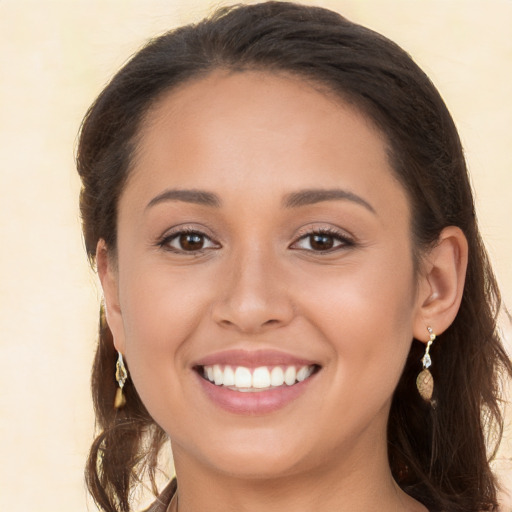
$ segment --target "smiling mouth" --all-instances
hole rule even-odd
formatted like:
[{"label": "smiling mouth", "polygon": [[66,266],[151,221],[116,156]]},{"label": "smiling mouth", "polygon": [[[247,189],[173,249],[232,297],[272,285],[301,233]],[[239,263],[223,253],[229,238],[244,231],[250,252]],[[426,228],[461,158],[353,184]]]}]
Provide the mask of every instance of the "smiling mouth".
[{"label": "smiling mouth", "polygon": [[240,392],[259,392],[293,386],[310,378],[311,376],[319,371],[320,367],[316,364],[300,366],[293,365],[281,366],[262,366],[255,368],[250,368],[242,366],[218,365],[218,364],[213,365],[197,366],[196,370],[202,378],[217,386]]}]

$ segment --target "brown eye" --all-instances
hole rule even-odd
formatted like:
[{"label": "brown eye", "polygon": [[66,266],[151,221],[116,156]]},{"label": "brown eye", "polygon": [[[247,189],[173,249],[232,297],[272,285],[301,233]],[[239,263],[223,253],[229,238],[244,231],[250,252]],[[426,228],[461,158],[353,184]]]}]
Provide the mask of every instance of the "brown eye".
[{"label": "brown eye", "polygon": [[203,236],[197,233],[184,233],[179,236],[178,241],[180,248],[186,251],[193,251],[200,250],[203,248],[205,241]]},{"label": "brown eye", "polygon": [[211,240],[208,236],[201,232],[189,231],[181,231],[168,236],[162,240],[159,245],[164,248],[173,252],[182,253],[192,253],[197,252],[199,253],[207,249],[219,248],[219,245]]},{"label": "brown eye", "polygon": [[329,231],[320,231],[316,232],[311,232],[303,236],[294,243],[291,247],[293,249],[298,249],[321,253],[333,252],[339,249],[342,249],[350,247],[354,245],[353,241],[342,234],[337,232],[332,233]]},{"label": "brown eye", "polygon": [[309,235],[310,245],[313,250],[322,251],[328,250],[333,248],[335,243],[333,235],[319,234]]}]

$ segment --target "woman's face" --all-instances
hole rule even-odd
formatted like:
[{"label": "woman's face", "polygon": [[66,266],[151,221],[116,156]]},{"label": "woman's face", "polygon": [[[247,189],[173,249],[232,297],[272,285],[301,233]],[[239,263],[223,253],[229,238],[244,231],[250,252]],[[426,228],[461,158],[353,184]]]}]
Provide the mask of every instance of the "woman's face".
[{"label": "woman's face", "polygon": [[111,265],[103,281],[116,348],[125,354],[132,380],[151,415],[170,434],[177,463],[194,464],[220,472],[253,477],[290,474],[385,449],[386,425],[391,398],[404,365],[419,314],[412,257],[409,208],[404,190],[392,175],[383,138],[366,118],[349,105],[293,77],[256,72],[216,73],[169,93],[151,111],[143,127],[133,169],[119,202],[117,265]]}]

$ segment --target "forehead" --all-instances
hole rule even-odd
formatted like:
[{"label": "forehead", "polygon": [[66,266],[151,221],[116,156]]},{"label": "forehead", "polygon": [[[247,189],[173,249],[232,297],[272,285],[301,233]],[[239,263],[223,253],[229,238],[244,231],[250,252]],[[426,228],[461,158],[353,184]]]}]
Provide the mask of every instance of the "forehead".
[{"label": "forehead", "polygon": [[148,113],[141,128],[130,182],[135,182],[138,193],[157,193],[159,187],[170,186],[186,188],[211,188],[223,193],[250,188],[253,193],[268,193],[270,181],[274,189],[284,188],[355,187],[360,195],[375,195],[377,179],[387,182],[379,184],[381,190],[392,187],[400,189],[396,193],[403,195],[402,187],[397,183],[389,163],[387,143],[383,135],[365,115],[338,96],[308,81],[290,75],[253,71],[231,73],[219,70],[204,78],[187,83],[161,97]]},{"label": "forehead", "polygon": [[[155,101],[144,117],[139,134],[139,147],[143,150],[153,146],[157,141],[158,133],[167,138],[171,134],[178,138],[184,138],[191,134],[196,138],[208,132],[213,136],[219,131],[226,132],[242,125],[246,131],[238,134],[241,138],[250,131],[274,131],[274,135],[281,139],[300,136],[309,138],[313,142],[312,132],[321,126],[335,128],[334,136],[339,135],[338,144],[347,138],[348,132],[339,122],[345,119],[352,124],[351,132],[361,126],[376,139],[383,150],[387,145],[386,138],[369,117],[363,114],[355,105],[334,92],[326,86],[289,73],[252,70],[240,71],[217,70],[204,77],[193,79],[164,94]],[[260,138],[254,138],[254,146]]]}]

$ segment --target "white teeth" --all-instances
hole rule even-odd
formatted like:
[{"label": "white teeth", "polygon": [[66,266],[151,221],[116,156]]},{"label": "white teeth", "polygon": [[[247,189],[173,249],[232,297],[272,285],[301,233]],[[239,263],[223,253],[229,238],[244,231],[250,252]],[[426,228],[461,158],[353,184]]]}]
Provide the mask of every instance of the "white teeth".
[{"label": "white teeth", "polygon": [[314,365],[308,366],[303,366],[298,369],[294,366],[281,367],[279,366],[274,367],[270,370],[265,366],[252,369],[243,366],[239,366],[234,369],[230,366],[225,366],[223,369],[221,365],[217,365],[203,367],[203,374],[206,379],[218,386],[228,387],[235,390],[243,392],[261,390],[283,386],[284,384],[291,386],[297,383],[305,380],[311,376],[314,370]]},{"label": "white teeth", "polygon": [[304,380],[310,376],[312,372],[312,367],[304,366],[297,372],[297,376],[296,377],[298,382],[300,382]]},{"label": "white teeth", "polygon": [[252,377],[252,387],[257,388],[266,388],[270,387],[271,383],[270,373],[267,367],[259,367],[254,370]]},{"label": "white teeth", "polygon": [[235,387],[240,388],[248,388],[252,387],[252,377],[251,373],[249,369],[244,367],[237,367],[235,371]]},{"label": "white teeth", "polygon": [[223,385],[226,386],[234,386],[235,384],[235,374],[233,370],[230,366],[226,366],[224,370]]},{"label": "white teeth", "polygon": [[223,372],[220,366],[218,365],[214,365],[213,367],[213,371],[214,383],[217,385],[222,385],[223,383],[223,376],[224,378]]},{"label": "white teeth", "polygon": [[294,384],[296,380],[296,371],[295,367],[291,366],[290,366],[286,368],[284,375],[284,380],[287,385],[290,386]]},{"label": "white teeth", "polygon": [[282,386],[284,383],[284,373],[281,367],[274,367],[271,372],[271,385],[276,387],[278,386]]}]

